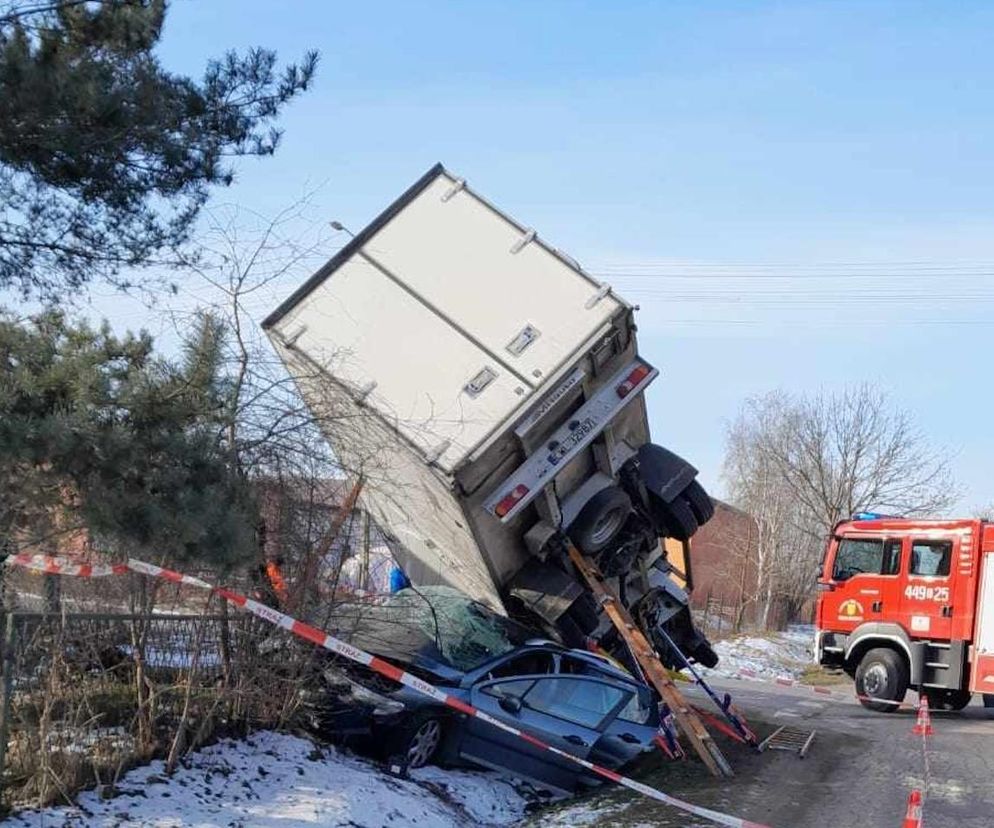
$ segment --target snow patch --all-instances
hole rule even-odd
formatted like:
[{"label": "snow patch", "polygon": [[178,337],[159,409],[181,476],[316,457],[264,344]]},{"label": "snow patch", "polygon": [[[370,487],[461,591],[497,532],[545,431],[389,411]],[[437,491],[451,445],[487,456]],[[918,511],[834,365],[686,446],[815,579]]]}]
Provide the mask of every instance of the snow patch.
[{"label": "snow patch", "polygon": [[806,668],[814,663],[815,630],[811,625],[792,625],[787,631],[772,633],[763,637],[745,635],[723,640],[717,643],[714,648],[719,657],[718,666],[712,669],[700,669],[703,675],[737,676],[743,670],[755,673],[757,677],[765,679],[785,678],[798,679]]},{"label": "snow patch", "polygon": [[124,775],[117,787],[121,794],[105,801],[94,791],[82,793],[76,807],[59,807],[16,813],[7,819],[11,828],[44,828],[55,825],[65,828],[221,828],[259,826],[270,828],[309,828],[313,826],[368,828],[415,826],[421,828],[508,825],[523,818],[526,802],[506,779],[497,774],[427,768],[412,772],[412,779],[393,778],[373,764],[331,748],[318,749],[308,740],[272,732],[261,732],[241,741],[226,740],[192,754],[170,779],[164,775],[164,763],[158,760]]}]

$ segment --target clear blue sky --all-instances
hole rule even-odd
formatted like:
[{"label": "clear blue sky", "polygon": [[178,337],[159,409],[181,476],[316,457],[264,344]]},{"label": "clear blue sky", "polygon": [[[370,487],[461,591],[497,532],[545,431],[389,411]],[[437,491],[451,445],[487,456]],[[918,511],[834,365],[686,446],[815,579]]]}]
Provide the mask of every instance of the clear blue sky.
[{"label": "clear blue sky", "polygon": [[932,441],[953,453],[955,473],[965,488],[962,508],[994,500],[986,469],[992,461],[988,369],[994,332],[994,95],[994,4],[983,2],[708,2],[345,3],[173,0],[161,54],[168,66],[198,73],[205,59],[228,47],[270,46],[288,60],[313,47],[323,54],[316,86],[285,115],[285,142],[275,159],[240,165],[237,185],[223,197],[269,213],[293,201],[306,186],[319,185],[319,213],[357,229],[438,159],[500,205],[639,303],[643,352],[664,370],[651,399],[654,437],[700,466],[704,482],[717,492],[724,428],[744,397],[774,388],[811,392],[866,380],[881,384],[913,412]]}]

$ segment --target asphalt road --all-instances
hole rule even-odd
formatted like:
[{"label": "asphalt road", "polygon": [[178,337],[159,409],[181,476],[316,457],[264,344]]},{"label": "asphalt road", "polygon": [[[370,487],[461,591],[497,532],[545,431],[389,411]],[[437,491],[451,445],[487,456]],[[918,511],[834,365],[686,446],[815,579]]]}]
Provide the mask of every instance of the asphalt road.
[{"label": "asphalt road", "polygon": [[[813,694],[810,690],[781,688],[741,681],[722,681],[718,685],[732,693],[736,704],[745,711],[761,738],[781,724],[817,731],[807,759],[801,760],[794,754],[772,750],[758,756],[728,741],[717,739],[736,770],[736,779],[726,782],[712,780],[697,762],[661,765],[654,757],[633,774],[674,796],[778,828],[898,828],[903,822],[909,792],[914,786],[926,790],[924,825],[928,828],[994,828],[994,710],[983,709],[978,700],[961,713],[942,713],[933,715],[934,734],[927,741],[929,774],[926,781],[922,738],[911,733],[916,718],[912,711],[882,715],[865,710],[854,700],[837,701]],[[714,824],[676,812],[623,790],[611,790],[536,818],[535,825],[646,826],[705,826]],[[694,688],[686,695],[701,697]]]}]

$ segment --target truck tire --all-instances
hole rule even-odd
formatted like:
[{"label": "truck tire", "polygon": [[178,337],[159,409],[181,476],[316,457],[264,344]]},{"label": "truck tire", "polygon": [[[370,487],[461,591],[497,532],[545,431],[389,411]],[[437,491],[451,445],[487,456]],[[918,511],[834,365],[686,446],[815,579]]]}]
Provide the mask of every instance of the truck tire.
[{"label": "truck tire", "polygon": [[929,695],[935,709],[954,711],[961,711],[971,702],[972,694],[966,690],[943,690]]},{"label": "truck tire", "polygon": [[698,521],[689,503],[683,497],[679,497],[670,503],[665,503],[658,501],[654,504],[654,517],[664,530],[667,536],[676,540],[689,540],[698,529]]},{"label": "truck tire", "polygon": [[591,497],[568,528],[567,533],[580,550],[586,554],[596,554],[607,548],[624,526],[632,509],[630,497],[618,486],[608,486]]},{"label": "truck tire", "polygon": [[[855,689],[861,705],[876,712],[891,713],[897,712],[906,694],[910,678],[908,666],[902,656],[893,650],[886,648],[873,648],[864,655],[857,668],[855,675]],[[879,699],[882,701],[874,701],[870,699]]]},{"label": "truck tire", "polygon": [[692,510],[699,526],[702,526],[710,520],[714,514],[714,505],[711,499],[705,490],[698,481],[693,480],[682,493],[682,497],[686,499]]},{"label": "truck tire", "polygon": [[705,640],[690,652],[690,657],[697,663],[708,668],[713,668],[717,666],[719,662],[719,657],[709,642]]}]

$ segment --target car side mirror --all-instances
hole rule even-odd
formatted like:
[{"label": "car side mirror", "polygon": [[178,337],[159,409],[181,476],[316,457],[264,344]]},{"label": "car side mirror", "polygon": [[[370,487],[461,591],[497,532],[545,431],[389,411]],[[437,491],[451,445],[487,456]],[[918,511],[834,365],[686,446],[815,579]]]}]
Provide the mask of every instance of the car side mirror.
[{"label": "car side mirror", "polygon": [[521,699],[513,696],[501,696],[499,699],[499,704],[502,709],[511,714],[518,714],[522,708],[522,704]]}]

